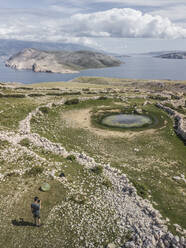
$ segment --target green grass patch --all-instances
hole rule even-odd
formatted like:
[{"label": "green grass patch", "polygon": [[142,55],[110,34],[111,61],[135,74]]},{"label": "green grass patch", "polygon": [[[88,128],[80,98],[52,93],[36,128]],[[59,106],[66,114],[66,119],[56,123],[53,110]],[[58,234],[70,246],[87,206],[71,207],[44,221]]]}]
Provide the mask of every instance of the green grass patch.
[{"label": "green grass patch", "polygon": [[29,139],[27,138],[22,139],[19,143],[21,145],[27,147],[31,146],[29,145],[31,144]]},{"label": "green grass patch", "polygon": [[68,155],[66,158],[67,160],[72,161],[72,162],[76,160],[76,157],[75,156],[71,154],[72,155]]}]

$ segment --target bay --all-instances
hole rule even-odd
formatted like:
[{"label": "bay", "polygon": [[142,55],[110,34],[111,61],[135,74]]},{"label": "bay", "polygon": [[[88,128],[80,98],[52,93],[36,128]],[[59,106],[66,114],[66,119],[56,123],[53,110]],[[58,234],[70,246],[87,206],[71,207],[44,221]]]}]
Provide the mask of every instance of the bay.
[{"label": "bay", "polygon": [[29,84],[41,82],[49,82],[68,81],[81,76],[89,76],[106,77],[117,78],[140,79],[146,79],[151,80],[155,79],[160,80],[186,80],[186,60],[182,59],[164,59],[147,56],[132,56],[120,59],[125,63],[118,67],[114,67],[97,69],[90,69],[81,71],[78,73],[68,74],[48,73],[34,72],[30,70],[15,70],[4,66],[4,64],[1,60],[0,67],[0,82],[18,82],[26,84]]}]

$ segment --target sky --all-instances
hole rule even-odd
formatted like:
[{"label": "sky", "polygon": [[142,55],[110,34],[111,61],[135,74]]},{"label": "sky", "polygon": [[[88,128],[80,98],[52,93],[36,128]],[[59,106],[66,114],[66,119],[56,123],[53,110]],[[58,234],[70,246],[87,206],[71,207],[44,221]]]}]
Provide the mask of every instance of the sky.
[{"label": "sky", "polygon": [[152,51],[186,50],[186,0],[94,0],[90,1],[86,0],[34,0],[30,1],[22,0],[8,0],[4,1],[0,1],[0,39],[16,39],[18,40],[60,42],[80,44],[88,46],[108,52],[122,54],[149,52]]}]

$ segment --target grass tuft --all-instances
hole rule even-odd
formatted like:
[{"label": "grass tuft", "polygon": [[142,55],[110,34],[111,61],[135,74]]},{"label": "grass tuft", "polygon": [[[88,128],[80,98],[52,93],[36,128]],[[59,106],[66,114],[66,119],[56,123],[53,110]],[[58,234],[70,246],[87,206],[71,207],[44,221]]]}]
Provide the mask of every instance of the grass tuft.
[{"label": "grass tuft", "polygon": [[95,166],[95,167],[91,169],[91,171],[98,175],[102,174],[103,170],[102,166]]},{"label": "grass tuft", "polygon": [[68,155],[66,158],[67,160],[72,161],[72,162],[76,160],[76,157],[73,155]]}]

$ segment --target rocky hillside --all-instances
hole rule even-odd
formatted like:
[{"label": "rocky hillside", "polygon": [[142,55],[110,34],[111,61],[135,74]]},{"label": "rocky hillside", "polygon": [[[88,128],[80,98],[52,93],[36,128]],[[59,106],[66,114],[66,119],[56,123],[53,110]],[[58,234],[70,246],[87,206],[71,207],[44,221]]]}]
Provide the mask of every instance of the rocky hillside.
[{"label": "rocky hillside", "polygon": [[44,51],[36,49],[31,48],[27,48],[9,58],[6,62],[6,66],[17,69],[28,69],[32,70],[36,72],[42,72],[65,73],[71,73],[76,72],[80,70],[91,68],[101,68],[105,67],[118,66],[122,63],[117,59],[111,56],[105,55],[101,53],[89,51]]},{"label": "rocky hillside", "polygon": [[156,57],[162,58],[171,59],[186,59],[186,52],[169,52],[171,53],[162,54]]}]

